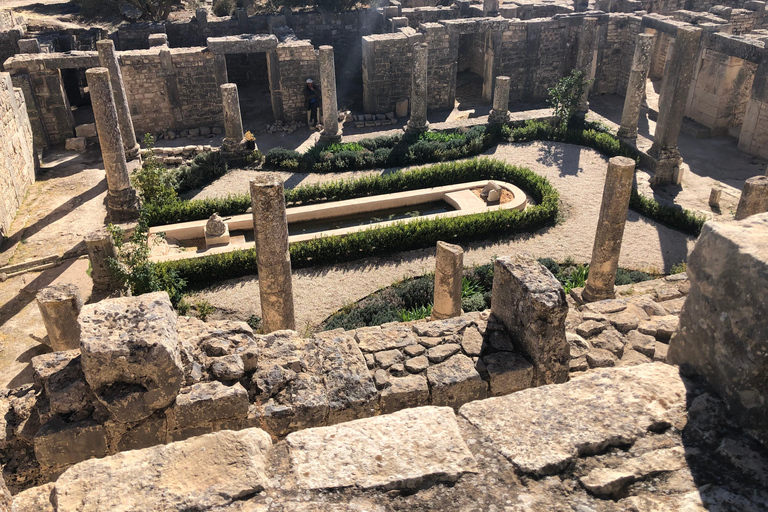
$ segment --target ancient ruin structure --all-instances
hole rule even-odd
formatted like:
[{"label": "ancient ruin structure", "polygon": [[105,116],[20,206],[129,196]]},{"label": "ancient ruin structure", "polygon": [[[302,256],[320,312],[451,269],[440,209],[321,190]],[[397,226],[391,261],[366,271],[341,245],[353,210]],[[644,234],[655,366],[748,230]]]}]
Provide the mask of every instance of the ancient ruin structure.
[{"label": "ancient ruin structure", "polygon": [[459,246],[442,242],[438,242],[437,246],[435,276],[435,293],[432,317],[436,319],[446,319],[461,315],[461,293],[463,269],[463,249]]}]

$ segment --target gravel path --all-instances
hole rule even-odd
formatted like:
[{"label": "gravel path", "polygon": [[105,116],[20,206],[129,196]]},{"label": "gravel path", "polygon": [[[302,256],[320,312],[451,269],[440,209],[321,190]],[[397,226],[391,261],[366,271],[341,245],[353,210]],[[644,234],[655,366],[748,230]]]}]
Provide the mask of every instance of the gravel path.
[{"label": "gravel path", "polygon": [[[579,262],[589,262],[591,254],[608,160],[594,150],[569,144],[540,142],[522,144],[501,144],[484,154],[514,164],[523,165],[548,178],[561,193],[563,221],[553,227],[491,243],[465,244],[465,266],[490,262],[494,256],[525,252],[537,257],[551,257],[559,261],[572,257]],[[293,280],[297,328],[306,332],[321,322],[334,311],[404,277],[421,275],[434,269],[434,249],[424,249],[330,266],[323,266],[295,271]],[[671,266],[684,260],[695,240],[676,231],[665,228],[630,211],[624,235],[620,265],[629,268],[668,271]],[[247,319],[252,313],[260,316],[258,278],[245,277],[228,281],[197,294],[231,316]],[[207,194],[215,190],[247,190],[247,171],[236,171],[226,177],[227,185],[216,182],[200,194]],[[301,183],[332,179],[327,175],[303,175]],[[292,186],[297,178],[286,176]]]}]

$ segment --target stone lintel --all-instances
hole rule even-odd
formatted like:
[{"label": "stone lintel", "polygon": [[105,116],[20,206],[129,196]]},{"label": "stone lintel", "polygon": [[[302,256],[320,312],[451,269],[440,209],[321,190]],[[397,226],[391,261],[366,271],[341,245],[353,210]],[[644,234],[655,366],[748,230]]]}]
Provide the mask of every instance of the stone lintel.
[{"label": "stone lintel", "polygon": [[273,34],[242,34],[242,35],[218,37],[209,37],[207,40],[207,46],[210,51],[216,54],[255,53],[268,52],[276,49],[278,45],[278,38]]}]

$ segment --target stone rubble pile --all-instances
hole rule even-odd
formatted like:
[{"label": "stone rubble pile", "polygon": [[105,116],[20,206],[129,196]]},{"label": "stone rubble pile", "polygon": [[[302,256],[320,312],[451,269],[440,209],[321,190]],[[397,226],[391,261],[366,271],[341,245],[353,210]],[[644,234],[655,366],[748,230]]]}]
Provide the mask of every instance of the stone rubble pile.
[{"label": "stone rubble pile", "polygon": [[178,132],[173,130],[165,130],[156,134],[156,140],[173,140],[177,138],[187,138],[191,140],[196,140],[200,138],[209,138],[221,135],[223,132],[222,128],[218,126],[214,126],[212,127],[201,127],[182,130]]},{"label": "stone rubble pile", "polygon": [[271,134],[281,132],[292,133],[297,130],[306,126],[306,123],[298,121],[283,122],[282,120],[278,120],[272,124],[267,124],[265,129],[260,131],[260,133],[266,133]]},{"label": "stone rubble pile", "polygon": [[201,153],[219,151],[219,147],[214,147],[210,145],[186,145],[188,146],[170,147],[153,147],[152,149],[158,162],[170,166],[189,165],[193,157]]},{"label": "stone rubble pile", "polygon": [[384,126],[397,124],[397,119],[394,112],[388,112],[384,114],[367,114],[351,115],[351,119],[357,128],[372,127]]}]

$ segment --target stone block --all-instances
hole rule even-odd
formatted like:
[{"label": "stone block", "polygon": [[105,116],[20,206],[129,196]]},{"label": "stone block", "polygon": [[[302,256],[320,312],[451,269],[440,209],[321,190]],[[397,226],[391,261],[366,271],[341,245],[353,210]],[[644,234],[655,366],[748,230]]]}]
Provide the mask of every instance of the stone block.
[{"label": "stone block", "polygon": [[87,142],[85,137],[75,137],[73,138],[67,138],[65,141],[65,149],[71,151],[82,152],[86,150]]},{"label": "stone block", "polygon": [[457,354],[446,361],[428,368],[427,376],[430,387],[433,405],[448,406],[458,409],[461,405],[474,400],[479,400],[487,397],[488,385],[481,377],[472,360],[462,354]]},{"label": "stone block", "polygon": [[409,100],[406,98],[402,98],[397,100],[395,108],[395,116],[399,118],[406,117],[408,114],[409,104]]},{"label": "stone block", "polygon": [[426,482],[454,482],[463,474],[476,471],[476,463],[460,433],[455,416],[449,408],[433,407],[421,407],[402,411],[388,415],[358,420],[334,426],[311,429],[290,434],[286,439],[291,464],[300,489],[334,489],[352,486],[363,489],[418,489]]},{"label": "stone block", "polygon": [[67,350],[79,348],[80,340],[80,329],[77,319],[82,309],[83,303],[79,289],[75,284],[68,284],[53,285],[42,289],[36,296],[36,301],[48,334],[47,343],[54,351]]},{"label": "stone block", "polygon": [[355,334],[355,338],[361,351],[366,352],[378,352],[397,348],[401,348],[418,343],[417,338],[409,328],[385,329],[383,330],[377,327],[372,328],[358,329]]},{"label": "stone block", "polygon": [[690,291],[679,319],[679,328],[670,341],[668,359],[670,363],[680,365],[683,371],[700,375],[728,404],[732,417],[761,441],[764,445],[768,445],[768,387],[766,383],[768,368],[768,297],[765,291],[768,286],[768,214],[759,214],[737,223],[706,222],[687,263],[687,273],[690,283]]},{"label": "stone block", "polygon": [[13,505],[10,510],[13,512],[57,512],[52,502],[52,495],[54,487],[54,483],[52,482],[28,489],[13,496]]},{"label": "stone block", "polygon": [[399,410],[417,407],[429,404],[430,399],[427,379],[422,375],[409,375],[404,377],[393,378],[388,381],[390,385],[381,392],[380,404],[382,413],[387,414],[395,412]]},{"label": "stone block", "polygon": [[89,420],[72,423],[67,423],[57,418],[43,425],[34,437],[34,448],[36,458],[41,465],[50,466],[73,464],[94,457],[104,457],[107,453],[107,440],[105,428],[93,421]]},{"label": "stone block", "polygon": [[85,462],[68,469],[55,483],[54,496],[58,511],[97,511],[126,512],[132,510],[141,510],[147,512],[164,512],[170,510],[210,509],[227,506],[245,496],[257,494],[264,489],[267,481],[266,454],[271,445],[271,438],[263,430],[252,428],[236,432],[223,431],[171,444],[121,453],[102,459]]},{"label": "stone block", "polygon": [[[493,398],[464,405],[458,413],[480,430],[481,434],[489,439],[492,445],[520,471],[540,476],[557,473],[577,458],[601,452],[610,446],[630,444],[639,438],[646,436],[650,427],[663,424],[681,427],[686,423],[686,385],[676,368],[662,363],[653,363],[629,368],[621,368],[592,371],[577,379],[558,386],[547,386],[528,389],[502,397]],[[558,414],[557,421],[552,421],[552,411],[567,411],[567,414]]]},{"label": "stone block", "polygon": [[532,387],[534,379],[534,369],[532,364],[524,358],[514,354],[506,352],[499,352],[483,357],[482,361],[489,376],[490,388],[490,396],[501,396]]},{"label": "stone block", "polygon": [[91,405],[92,395],[82,372],[80,350],[71,350],[45,354],[32,358],[33,377],[36,388],[44,390],[49,402],[50,414],[67,414],[80,412],[87,414],[87,407]]},{"label": "stone block", "polygon": [[182,384],[184,376],[176,328],[176,316],[166,292],[156,292],[133,297],[107,299],[95,304],[85,306],[80,316],[82,365],[86,380],[96,396],[108,409],[116,420],[124,422],[135,422],[147,417],[155,410],[165,408],[173,402]]},{"label": "stone block", "polygon": [[182,429],[201,425],[221,420],[247,416],[249,404],[248,395],[244,387],[239,383],[232,386],[227,386],[217,381],[194,384],[181,390],[174,405],[166,411],[169,429]]},{"label": "stone block", "polygon": [[224,381],[233,381],[241,379],[245,372],[244,363],[242,357],[238,354],[232,354],[214,358],[210,367],[211,372],[216,379]]},{"label": "stone block", "polygon": [[133,426],[121,435],[118,445],[118,452],[142,449],[161,444],[165,444],[167,440],[167,421],[165,415],[161,412],[157,412],[140,423]]},{"label": "stone block", "polygon": [[79,138],[83,137],[85,138],[94,137],[98,136],[95,123],[90,123],[86,124],[79,125],[75,127],[76,136]]},{"label": "stone block", "polygon": [[569,346],[565,334],[565,320],[568,310],[565,294],[562,286],[546,268],[528,255],[519,255],[512,257],[503,257],[496,260],[494,266],[493,298],[491,311],[492,315],[504,324],[520,352],[531,360],[535,369],[535,385],[566,382],[568,375]]}]

